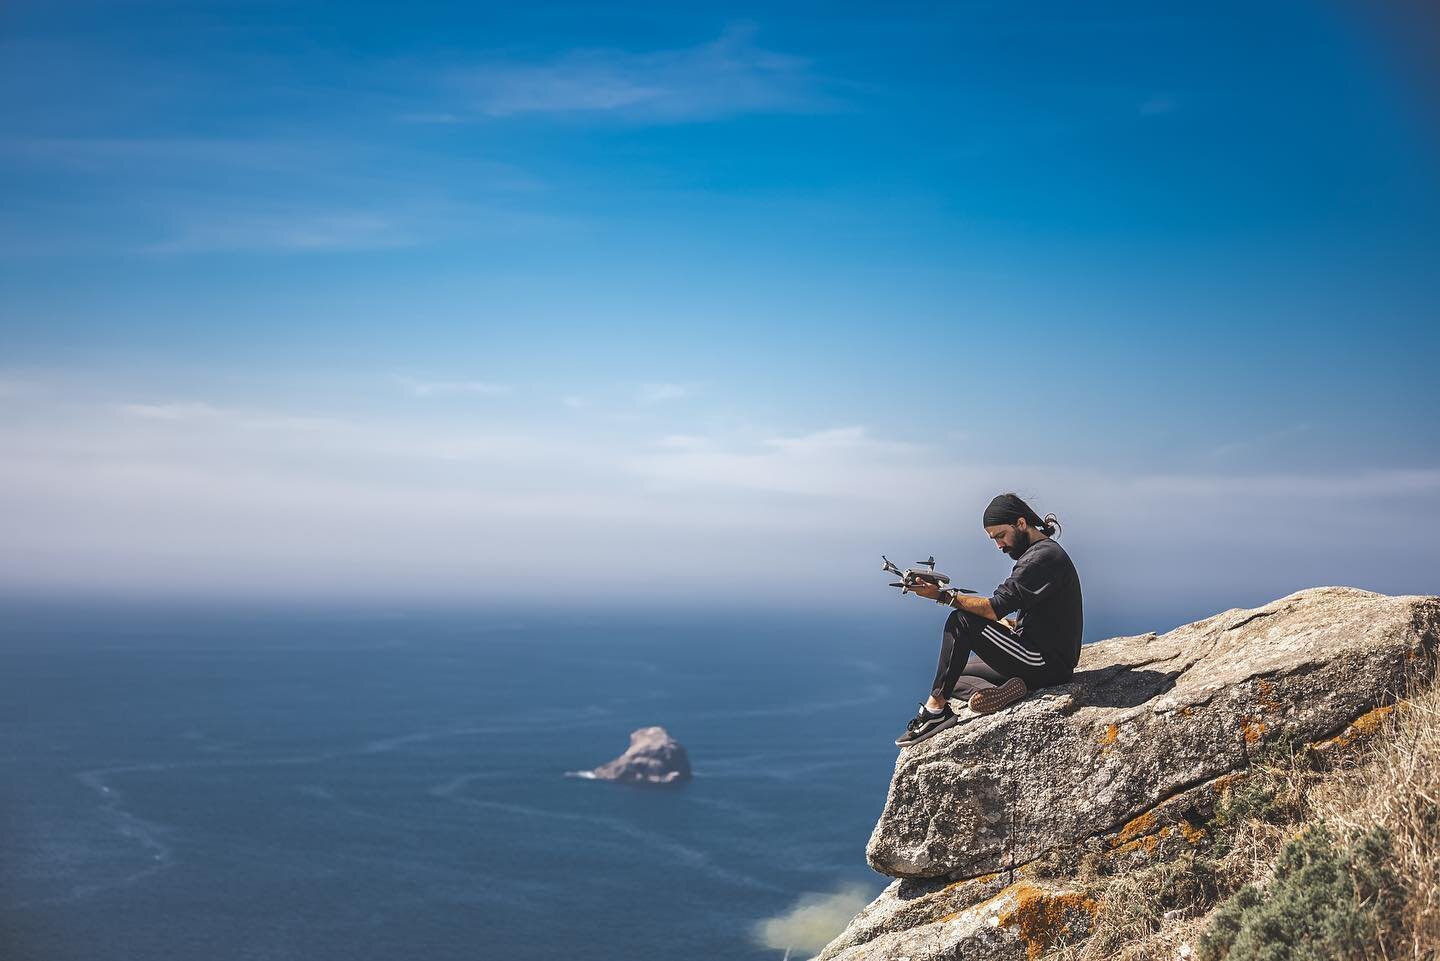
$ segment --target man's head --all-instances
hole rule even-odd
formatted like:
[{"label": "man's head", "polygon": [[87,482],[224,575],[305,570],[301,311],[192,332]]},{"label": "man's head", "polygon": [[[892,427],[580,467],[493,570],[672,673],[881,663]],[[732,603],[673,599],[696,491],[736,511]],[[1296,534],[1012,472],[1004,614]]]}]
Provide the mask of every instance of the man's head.
[{"label": "man's head", "polygon": [[1016,560],[1037,540],[1047,537],[1056,532],[1059,526],[1053,514],[1042,519],[1020,498],[1012,492],[998,495],[991,501],[984,514],[983,522],[986,533],[1007,555]]}]

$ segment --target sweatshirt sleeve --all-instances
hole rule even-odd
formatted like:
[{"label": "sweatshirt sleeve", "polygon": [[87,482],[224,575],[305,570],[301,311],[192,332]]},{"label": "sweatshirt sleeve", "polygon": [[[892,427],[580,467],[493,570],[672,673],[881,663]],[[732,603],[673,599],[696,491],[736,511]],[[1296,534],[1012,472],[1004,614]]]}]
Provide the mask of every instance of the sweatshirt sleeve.
[{"label": "sweatshirt sleeve", "polygon": [[1057,572],[1057,565],[1050,557],[1038,554],[1032,559],[1028,556],[1016,564],[1010,576],[996,588],[990,602],[997,617],[1002,618],[1018,610],[1031,611],[1048,599],[1047,590],[1051,587]]}]

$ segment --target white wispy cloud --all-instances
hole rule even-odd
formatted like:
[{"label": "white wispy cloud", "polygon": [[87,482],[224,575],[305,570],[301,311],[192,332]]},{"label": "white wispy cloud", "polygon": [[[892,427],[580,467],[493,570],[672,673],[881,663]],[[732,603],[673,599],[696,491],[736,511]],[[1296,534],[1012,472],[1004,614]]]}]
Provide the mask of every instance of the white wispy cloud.
[{"label": "white wispy cloud", "polygon": [[696,393],[698,389],[697,385],[678,383],[648,383],[640,385],[636,392],[636,400],[643,404],[649,404],[660,403],[689,397]]},{"label": "white wispy cloud", "polygon": [[316,137],[308,139],[244,138],[0,138],[0,169],[41,170],[64,179],[67,188],[33,200],[31,224],[0,226],[0,255],[32,256],[71,252],[139,252],[155,255],[249,252],[295,254],[399,249],[458,237],[516,236],[570,227],[567,219],[530,208],[525,200],[546,187],[542,181],[517,166],[480,157],[446,158],[379,141]]},{"label": "white wispy cloud", "polygon": [[174,222],[166,238],[148,245],[147,252],[166,254],[236,251],[319,252],[394,249],[412,246],[422,240],[413,223],[396,217],[392,211],[340,210],[321,211],[293,208],[218,216],[211,210],[194,209],[172,218]]},{"label": "white wispy cloud", "polygon": [[228,412],[208,404],[196,402],[170,402],[161,404],[145,403],[119,403],[114,408],[123,414],[143,419],[172,422],[214,420],[225,418]]},{"label": "white wispy cloud", "polygon": [[476,114],[497,118],[529,114],[597,114],[675,122],[741,113],[809,109],[821,102],[803,59],[762,49],[755,43],[753,26],[742,24],[729,27],[716,40],[693,47],[638,53],[614,50],[574,50],[546,63],[495,62],[461,71],[455,79]]},{"label": "white wispy cloud", "polygon": [[[172,586],[290,591],[315,589],[515,597],[531,588],[514,580],[506,556],[555,556],[574,572],[573,595],[615,599],[645,594],[629,573],[663,555],[688,574],[665,595],[732,596],[775,602],[803,581],[839,603],[887,599],[876,580],[880,551],[934,553],[966,585],[986,589],[1009,569],[980,531],[980,512],[993,493],[1015,488],[1042,512],[1058,512],[1097,606],[1142,605],[1149,598],[1193,598],[1197,604],[1258,602],[1316,582],[1415,590],[1439,561],[1440,469],[1369,467],[1327,471],[1131,472],[1010,457],[969,444],[899,441],[860,423],[814,430],[713,429],[671,415],[669,433],[650,422],[561,417],[515,421],[516,411],[481,405],[460,421],[440,420],[431,405],[397,404],[390,411],[338,414],[292,405],[251,406],[195,397],[102,399],[100,384],[86,384],[87,400],[40,382],[22,418],[0,419],[0,510],[7,518],[7,551],[0,559],[0,585],[125,583],[162,592]],[[1373,545],[1377,498],[1409,533]],[[777,557],[786,558],[787,579],[772,576]]]},{"label": "white wispy cloud", "polygon": [[884,501],[903,491],[914,497],[942,494],[945,484],[954,480],[954,470],[942,453],[929,447],[874,438],[864,427],[850,426],[794,435],[771,435],[748,439],[714,439],[692,435],[670,435],[630,462],[633,471],[653,487],[703,489],[725,487],[801,496],[847,498],[865,502]]},{"label": "white wispy cloud", "polygon": [[512,392],[512,386],[491,381],[475,380],[420,380],[402,376],[395,378],[405,390],[418,397],[429,397],[441,395],[477,395],[491,397],[505,396]]},{"label": "white wispy cloud", "polygon": [[1238,437],[1211,449],[1209,453],[1212,458],[1221,459],[1237,454],[1261,452],[1274,447],[1277,443],[1298,438],[1308,434],[1312,428],[1310,424],[1304,422],[1263,432],[1254,435]]}]

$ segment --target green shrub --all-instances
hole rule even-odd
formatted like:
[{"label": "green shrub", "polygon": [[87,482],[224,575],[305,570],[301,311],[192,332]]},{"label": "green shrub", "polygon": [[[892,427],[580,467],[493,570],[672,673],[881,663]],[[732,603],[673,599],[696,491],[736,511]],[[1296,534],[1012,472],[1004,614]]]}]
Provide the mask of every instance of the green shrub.
[{"label": "green shrub", "polygon": [[1211,836],[1210,855],[1215,858],[1224,858],[1251,821],[1274,825],[1291,825],[1305,822],[1308,812],[1305,797],[1283,770],[1252,766],[1245,778],[1230,789],[1216,807],[1208,828]]},{"label": "green shrub", "polygon": [[1355,961],[1394,941],[1402,898],[1388,864],[1389,834],[1382,828],[1373,829],[1342,849],[1323,827],[1314,827],[1289,843],[1280,852],[1273,882],[1264,890],[1249,884],[1241,889],[1218,910],[1209,928],[1196,945],[1199,961]]}]

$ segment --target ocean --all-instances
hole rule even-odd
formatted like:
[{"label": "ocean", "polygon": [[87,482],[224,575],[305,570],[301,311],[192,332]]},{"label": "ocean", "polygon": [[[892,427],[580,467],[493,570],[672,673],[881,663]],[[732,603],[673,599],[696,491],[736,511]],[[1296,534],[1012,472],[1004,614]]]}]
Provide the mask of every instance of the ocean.
[{"label": "ocean", "polygon": [[[756,924],[791,910],[800,898],[856,886],[875,894],[886,881],[866,867],[863,848],[884,801],[896,751],[892,742],[929,688],[942,612],[897,600],[895,612],[871,616],[726,612],[387,612],[293,607],[258,611],[193,605],[8,605],[0,644],[0,956],[9,961],[367,961],[481,959],[777,959],[783,951],[757,942]],[[663,725],[689,750],[696,777],[681,789],[645,789],[564,776],[621,754],[633,729]]]}]

